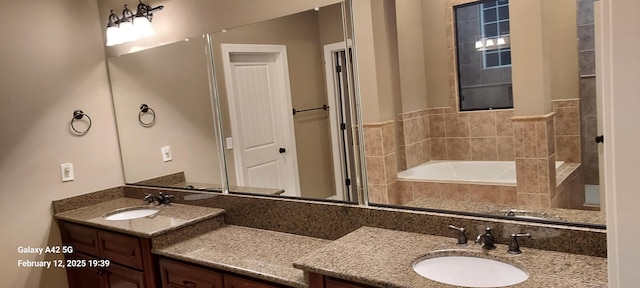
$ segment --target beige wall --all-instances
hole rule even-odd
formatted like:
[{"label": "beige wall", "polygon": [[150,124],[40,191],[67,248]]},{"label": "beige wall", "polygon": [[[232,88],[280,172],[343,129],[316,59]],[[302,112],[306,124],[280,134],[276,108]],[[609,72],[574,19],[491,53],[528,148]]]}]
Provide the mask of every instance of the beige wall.
[{"label": "beige wall", "polygon": [[[209,80],[204,38],[200,37],[187,41],[182,41],[109,59],[109,70],[126,183],[133,183],[178,172],[184,172],[187,182],[221,184],[221,176],[209,89]],[[156,121],[152,127],[144,127],[138,123],[139,106],[144,103],[149,105],[156,113]],[[173,160],[168,162],[162,161],[161,150],[162,146],[171,146]],[[144,115],[143,120],[148,122],[152,119],[150,115]]]},{"label": "beige wall", "polygon": [[[37,256],[17,253],[17,246],[43,247],[60,243],[58,228],[52,217],[51,201],[57,199],[123,184],[123,178],[101,34],[96,1],[77,1],[8,1],[0,11],[0,33],[3,45],[0,56],[0,152],[0,188],[2,200],[0,204],[1,229],[0,248],[0,270],[3,276],[0,287],[63,287],[67,284],[64,269],[18,268],[17,260],[63,259],[60,255]],[[74,109],[81,109],[93,119],[93,127],[84,137],[71,136],[68,126]],[[75,171],[75,181],[62,183],[59,164],[72,161]]]},{"label": "beige wall", "polygon": [[399,73],[402,108],[400,112],[407,112],[425,109],[427,108],[427,87],[425,79],[428,79],[425,72],[425,57],[423,24],[422,7],[421,1],[410,0],[412,1],[395,1],[397,18],[398,50],[403,52],[398,54],[399,60]]},{"label": "beige wall", "polygon": [[[308,108],[319,107],[327,103],[326,88],[324,73],[323,50],[321,42],[321,31],[319,24],[318,12],[313,10],[229,30],[224,33],[217,33],[212,36],[214,44],[216,69],[218,84],[218,90],[221,100],[225,137],[232,136],[231,132],[226,91],[225,79],[220,51],[220,43],[249,44],[267,44],[286,45],[289,69],[292,103],[293,108],[300,110]],[[303,197],[320,198],[325,198],[334,194],[332,158],[328,114],[318,111],[287,116],[293,117],[301,193]],[[226,150],[231,184],[235,184],[235,167],[233,163],[233,150]],[[331,26],[321,30],[330,35],[326,39],[334,38],[337,33],[328,31]],[[332,17],[340,19],[341,10],[332,9],[339,17]],[[342,31],[341,26],[334,26],[337,30]],[[325,18],[330,16],[325,12]]]},{"label": "beige wall", "polygon": [[556,99],[578,98],[578,81],[576,1],[572,0],[553,1],[537,0],[517,1],[510,2],[511,23],[512,63],[512,72],[515,115],[543,115],[551,112],[551,100]]},{"label": "beige wall", "polygon": [[428,96],[427,102],[429,108],[445,107],[449,107],[449,96],[455,91],[451,91],[450,86],[449,71],[450,73],[449,60],[454,56],[449,53],[447,44],[450,40],[447,36],[447,26],[445,10],[447,0],[421,0],[422,4],[424,38],[423,37],[424,45],[426,81]]}]

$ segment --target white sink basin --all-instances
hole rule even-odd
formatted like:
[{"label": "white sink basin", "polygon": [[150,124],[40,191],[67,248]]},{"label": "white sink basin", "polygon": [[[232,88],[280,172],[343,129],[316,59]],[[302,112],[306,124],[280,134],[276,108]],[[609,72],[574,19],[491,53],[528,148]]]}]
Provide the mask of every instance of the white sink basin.
[{"label": "white sink basin", "polygon": [[129,209],[120,212],[116,212],[105,217],[105,220],[128,220],[140,218],[150,216],[155,214],[159,212],[159,209],[147,208],[135,208],[133,209]]},{"label": "white sink basin", "polygon": [[467,256],[442,256],[418,261],[413,264],[413,270],[420,275],[431,280],[451,285],[470,287],[502,287],[520,283],[528,279],[528,272],[509,264],[493,260]]}]

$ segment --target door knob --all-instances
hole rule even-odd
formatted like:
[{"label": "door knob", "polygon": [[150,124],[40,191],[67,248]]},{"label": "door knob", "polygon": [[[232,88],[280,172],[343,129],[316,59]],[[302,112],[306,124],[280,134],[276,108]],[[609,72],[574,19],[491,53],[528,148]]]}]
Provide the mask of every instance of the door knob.
[{"label": "door knob", "polygon": [[604,136],[602,135],[597,136],[595,138],[595,142],[598,143],[603,143],[604,141]]},{"label": "door knob", "polygon": [[282,154],[286,152],[286,149],[284,148],[279,148],[279,153],[280,153]]}]

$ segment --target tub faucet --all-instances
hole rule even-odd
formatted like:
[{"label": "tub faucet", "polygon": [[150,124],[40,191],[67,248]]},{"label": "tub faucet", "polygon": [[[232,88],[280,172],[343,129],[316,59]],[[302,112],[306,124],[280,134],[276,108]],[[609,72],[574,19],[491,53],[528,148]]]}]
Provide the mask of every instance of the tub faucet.
[{"label": "tub faucet", "polygon": [[467,238],[465,233],[466,229],[463,227],[457,227],[452,225],[448,225],[448,228],[459,231],[459,233],[457,239],[457,245],[462,245],[460,246],[467,245]]},{"label": "tub faucet", "polygon": [[495,243],[495,239],[491,232],[491,227],[486,227],[485,232],[478,235],[475,241],[475,243],[480,244],[482,244],[482,248],[486,250],[491,250],[496,249]]},{"label": "tub faucet", "polygon": [[157,196],[150,194],[145,193],[144,201],[150,204],[153,203],[157,201],[159,203],[156,205],[162,205],[160,204],[169,205],[171,202],[172,197],[173,199],[173,195],[170,194],[164,195],[163,192],[159,192],[159,195]]}]

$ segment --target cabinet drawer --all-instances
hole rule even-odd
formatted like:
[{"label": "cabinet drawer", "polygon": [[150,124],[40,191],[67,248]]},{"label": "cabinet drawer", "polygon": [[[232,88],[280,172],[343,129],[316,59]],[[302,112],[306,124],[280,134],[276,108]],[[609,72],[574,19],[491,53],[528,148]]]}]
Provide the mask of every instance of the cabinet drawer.
[{"label": "cabinet drawer", "polygon": [[110,261],[138,269],[143,270],[142,250],[139,238],[105,231],[97,231],[101,253],[100,256],[105,259],[109,259]]},{"label": "cabinet drawer", "polygon": [[62,234],[61,236],[65,244],[69,244],[73,246],[75,252],[82,252],[93,255],[99,255],[98,237],[95,229],[88,227],[74,224],[66,222],[61,222]]},{"label": "cabinet drawer", "polygon": [[106,279],[107,285],[106,287],[131,288],[145,288],[149,287],[145,284],[145,277],[144,273],[139,271],[115,264],[111,264],[104,273]]},{"label": "cabinet drawer", "polygon": [[223,288],[223,279],[221,273],[173,261],[165,259],[159,259],[162,287],[169,288]]}]

